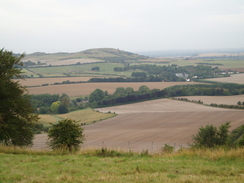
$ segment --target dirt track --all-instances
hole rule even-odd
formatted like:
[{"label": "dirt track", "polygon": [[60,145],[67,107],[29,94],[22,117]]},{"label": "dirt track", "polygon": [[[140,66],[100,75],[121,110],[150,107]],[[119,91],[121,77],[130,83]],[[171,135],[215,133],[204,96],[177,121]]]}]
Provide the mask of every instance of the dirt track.
[{"label": "dirt track", "polygon": [[[150,151],[158,151],[165,143],[170,144],[178,148],[181,146],[187,146],[187,144],[192,142],[191,137],[197,133],[199,127],[211,124],[218,126],[228,121],[231,121],[231,129],[232,129],[244,124],[244,119],[243,110],[233,110],[209,107],[197,104],[166,99],[161,99],[150,101],[114,107],[103,108],[98,110],[102,112],[107,112],[109,111],[118,113],[119,115],[113,118],[108,119],[91,125],[85,126],[86,141],[83,147],[85,148],[98,147],[109,147],[128,150],[141,151],[147,149]],[[46,142],[46,135],[37,135],[35,141],[36,145]]]}]

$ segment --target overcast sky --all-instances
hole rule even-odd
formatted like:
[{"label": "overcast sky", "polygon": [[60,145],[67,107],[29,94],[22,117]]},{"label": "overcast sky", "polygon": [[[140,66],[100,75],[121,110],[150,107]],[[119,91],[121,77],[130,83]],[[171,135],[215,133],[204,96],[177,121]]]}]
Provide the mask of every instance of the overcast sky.
[{"label": "overcast sky", "polygon": [[114,48],[134,52],[141,51],[187,49],[244,48],[244,0],[0,0],[0,48],[11,50],[16,53],[31,53],[39,51],[48,53],[61,52],[74,52],[81,51],[92,48]]}]

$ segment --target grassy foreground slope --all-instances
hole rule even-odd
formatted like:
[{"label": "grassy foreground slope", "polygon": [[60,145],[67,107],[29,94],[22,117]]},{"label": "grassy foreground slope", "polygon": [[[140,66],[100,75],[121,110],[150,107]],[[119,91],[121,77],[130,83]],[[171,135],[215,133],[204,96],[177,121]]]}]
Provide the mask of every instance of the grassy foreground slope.
[{"label": "grassy foreground slope", "polygon": [[166,155],[156,154],[152,156],[143,153],[139,154],[123,153],[117,152],[118,156],[112,157],[99,157],[99,151],[82,151],[75,155],[45,155],[45,152],[41,153],[39,152],[15,154],[6,154],[0,146],[0,182],[20,182],[25,183],[33,182],[37,183],[56,182],[107,182],[161,182],[171,182],[184,183],[188,182],[195,183],[208,183],[212,182],[216,183],[223,182],[244,182],[244,171],[243,167],[244,159],[244,149],[239,149],[227,151],[223,150],[183,150],[182,152]]}]

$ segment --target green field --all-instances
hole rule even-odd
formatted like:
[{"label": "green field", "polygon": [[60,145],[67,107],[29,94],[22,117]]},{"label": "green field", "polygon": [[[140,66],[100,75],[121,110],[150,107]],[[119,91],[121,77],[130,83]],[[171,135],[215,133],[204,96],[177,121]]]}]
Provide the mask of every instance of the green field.
[{"label": "green field", "polygon": [[79,121],[79,123],[91,124],[92,123],[106,119],[116,116],[116,114],[110,113],[103,113],[97,112],[91,109],[83,109],[85,110],[80,110],[71,112],[66,114],[56,115],[39,115],[40,119],[39,122],[44,125],[46,126],[50,126],[50,123],[55,123],[61,119],[65,119],[67,118]]},{"label": "green field", "polygon": [[134,153],[105,150],[97,150],[81,151],[76,154],[66,155],[57,155],[59,153],[18,150],[10,150],[0,146],[0,183],[11,182],[21,182],[25,183],[33,182],[37,183],[56,182],[113,182],[156,182],[199,183],[240,182],[244,182],[244,149],[226,150],[185,150],[171,154],[159,154],[149,155],[144,152],[138,154]]},{"label": "green field", "polygon": [[[117,72],[114,71],[114,67],[123,67],[123,64],[117,63],[96,63],[92,64],[77,65],[63,66],[53,66],[51,67],[27,68],[31,71],[28,71],[24,70],[24,74],[29,76],[34,75],[36,78],[38,73],[44,77],[67,77],[67,75],[72,76],[91,76],[96,77],[101,76],[105,77],[124,76],[130,76],[132,72],[133,71]],[[101,71],[91,71],[92,67],[99,67]]]}]

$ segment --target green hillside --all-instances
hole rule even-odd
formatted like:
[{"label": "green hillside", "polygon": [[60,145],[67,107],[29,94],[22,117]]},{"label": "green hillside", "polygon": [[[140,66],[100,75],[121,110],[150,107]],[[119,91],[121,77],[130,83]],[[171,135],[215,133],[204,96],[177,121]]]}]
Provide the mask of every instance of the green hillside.
[{"label": "green hillside", "polygon": [[90,49],[79,52],[71,53],[64,52],[52,53],[36,52],[31,54],[27,54],[23,60],[24,62],[29,61],[35,62],[39,61],[44,63],[49,64],[49,62],[54,62],[60,61],[60,63],[62,63],[61,61],[70,60],[74,60],[78,62],[80,58],[82,60],[86,59],[86,60],[89,64],[89,60],[97,61],[114,62],[122,62],[130,60],[136,60],[147,59],[147,57],[133,53],[117,49],[109,48],[99,48],[97,49]]}]

